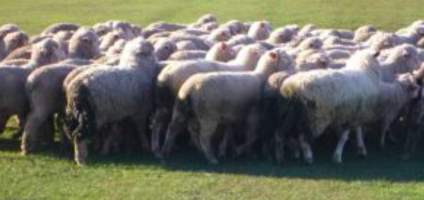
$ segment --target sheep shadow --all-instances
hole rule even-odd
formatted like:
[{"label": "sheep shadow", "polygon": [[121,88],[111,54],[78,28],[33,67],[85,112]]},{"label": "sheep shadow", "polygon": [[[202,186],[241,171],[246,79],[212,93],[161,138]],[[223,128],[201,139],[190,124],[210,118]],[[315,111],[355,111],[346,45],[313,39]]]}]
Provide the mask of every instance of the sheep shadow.
[{"label": "sheep shadow", "polygon": [[[306,165],[302,161],[288,160],[282,167],[264,158],[256,158],[246,157],[238,159],[223,159],[219,165],[209,165],[201,153],[192,149],[181,149],[170,157],[166,163],[162,163],[156,159],[149,153],[137,154],[128,154],[124,155],[120,154],[106,157],[102,156],[96,156],[90,159],[93,165],[104,165],[112,164],[114,165],[135,166],[139,165],[155,167],[171,171],[180,171],[192,173],[206,173],[227,174],[283,178],[310,179],[318,180],[323,179],[328,179],[348,181],[368,181],[385,180],[395,182],[419,182],[424,181],[424,162],[419,158],[423,158],[424,154],[417,152],[411,160],[405,161],[401,160],[402,145],[391,145],[383,151],[375,146],[368,146],[369,154],[365,159],[357,157],[353,143],[348,144],[345,151],[343,164],[336,164],[331,162],[332,148],[335,144],[330,140],[331,145],[323,145],[330,148],[318,148],[315,155],[317,155],[315,163],[311,165]],[[370,143],[377,144],[376,141],[369,141]]]},{"label": "sheep shadow", "polygon": [[[88,162],[89,166],[102,166],[109,165],[127,167],[132,167],[143,166],[162,169],[168,171],[181,171],[191,173],[208,173],[282,178],[305,179],[319,180],[326,179],[349,181],[368,181],[385,180],[395,182],[419,182],[424,181],[424,163],[421,159],[424,155],[419,149],[412,159],[407,161],[400,160],[402,145],[391,145],[383,151],[378,148],[374,145],[368,145],[369,154],[367,158],[363,159],[356,156],[355,150],[353,142],[349,142],[346,147],[343,164],[335,164],[331,162],[332,148],[335,144],[333,140],[324,137],[324,141],[318,141],[316,145],[320,147],[315,149],[316,160],[314,164],[308,165],[298,160],[289,160],[281,166],[274,163],[264,158],[258,158],[246,157],[235,159],[223,159],[219,165],[210,165],[199,151],[192,148],[185,147],[172,154],[165,164],[158,160],[150,153],[125,153],[113,154],[108,156],[94,155],[90,155]],[[60,143],[56,143],[41,150],[38,154],[72,162],[72,158],[71,154],[60,151]],[[19,151],[19,140],[0,138],[0,151]],[[367,141],[368,144],[377,144],[376,141]]]}]

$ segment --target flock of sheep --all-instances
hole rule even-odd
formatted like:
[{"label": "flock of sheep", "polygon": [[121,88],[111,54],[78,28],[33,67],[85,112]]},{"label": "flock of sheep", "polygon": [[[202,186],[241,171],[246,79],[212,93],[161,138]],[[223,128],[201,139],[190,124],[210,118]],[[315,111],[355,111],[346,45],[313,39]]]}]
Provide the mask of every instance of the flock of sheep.
[{"label": "flock of sheep", "polygon": [[30,37],[13,24],[0,26],[0,132],[4,130],[7,120],[16,115],[19,121],[19,130],[14,135],[21,138],[21,150],[24,155],[36,151],[41,146],[54,142],[55,133],[59,132],[64,147],[74,148],[74,160],[80,165],[85,164],[89,150],[103,154],[120,151],[150,151],[160,159],[166,159],[178,145],[194,146],[202,152],[210,163],[217,164],[218,158],[255,153],[262,153],[280,163],[284,161],[287,150],[297,158],[302,156],[307,163],[312,163],[314,158],[311,142],[324,133],[337,134],[339,138],[332,159],[338,163],[342,162],[342,153],[350,132],[354,132],[359,155],[367,155],[363,132],[377,132],[381,135],[380,146],[384,146],[387,138],[395,137],[390,133],[391,128],[401,126],[406,139],[405,157],[409,157],[417,144],[424,113],[424,105],[422,84],[424,76],[424,49],[424,21],[417,21],[394,33],[381,31],[370,25],[361,26],[354,31],[339,29],[322,29],[311,24],[303,26],[289,25],[274,29],[268,21],[244,22],[233,20],[220,24],[212,14],[206,14],[190,25],[157,22],[142,28],[133,24],[120,21],[110,21],[86,27],[68,23],[53,24],[38,35]]}]

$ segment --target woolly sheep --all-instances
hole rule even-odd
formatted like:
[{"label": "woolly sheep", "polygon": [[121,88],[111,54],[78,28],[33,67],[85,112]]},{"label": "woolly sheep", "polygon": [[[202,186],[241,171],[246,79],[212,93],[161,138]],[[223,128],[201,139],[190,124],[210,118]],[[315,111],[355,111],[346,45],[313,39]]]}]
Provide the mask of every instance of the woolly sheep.
[{"label": "woolly sheep", "polygon": [[[215,164],[219,163],[213,152],[212,145],[212,138],[219,124],[237,124],[247,119],[247,142],[236,149],[239,155],[252,145],[256,138],[255,134],[258,124],[258,115],[257,111],[261,97],[262,88],[268,76],[275,72],[286,69],[292,64],[289,56],[282,52],[273,51],[265,54],[261,57],[255,70],[251,72],[225,72],[197,74],[192,76],[185,82],[179,92],[172,119],[168,129],[164,145],[162,149],[162,154],[168,154],[172,148],[175,138],[178,133],[184,126],[185,121],[197,121],[192,123],[198,123],[199,130],[195,130],[192,134],[193,140],[198,142],[201,149],[210,163]],[[195,116],[192,120],[190,116]]]},{"label": "woolly sheep", "polygon": [[66,111],[69,123],[68,126],[73,127],[74,149],[75,162],[79,165],[83,165],[88,154],[87,139],[89,138],[89,134],[108,123],[122,120],[128,118],[135,122],[137,130],[144,148],[148,148],[147,136],[145,132],[147,119],[153,105],[151,98],[153,81],[157,71],[157,64],[156,59],[153,53],[154,49],[152,45],[141,38],[136,38],[128,43],[125,47],[118,67],[111,68],[106,66],[102,67],[89,68],[78,75],[71,82],[66,89],[67,107]]},{"label": "woolly sheep", "polygon": [[[346,127],[353,127],[379,119],[379,105],[386,105],[381,103],[396,101],[400,107],[405,105],[406,101],[399,101],[393,98],[399,93],[409,100],[412,96],[410,92],[409,87],[416,89],[414,81],[408,78],[402,78],[391,85],[380,80],[379,64],[376,59],[376,55],[368,50],[364,50],[353,55],[349,60],[344,68],[337,70],[317,70],[296,74],[288,78],[283,84],[281,91],[283,97],[290,99],[289,101],[293,107],[293,112],[297,117],[290,115],[286,118],[293,117],[299,122],[304,123],[302,130],[307,134],[304,136],[300,136],[299,140],[304,156],[306,162],[312,162],[313,156],[308,143],[304,137],[317,137],[330,125],[341,132],[341,125],[348,125]],[[344,130],[341,136],[333,157],[335,162],[341,162],[344,143],[348,140],[349,130]],[[383,118],[384,122],[389,122],[393,121],[392,115]],[[389,91],[396,93],[396,95],[385,96]],[[321,89],[329,90],[326,92]]]},{"label": "woolly sheep", "polygon": [[172,114],[171,110],[174,102],[174,98],[177,94],[182,84],[191,76],[198,73],[204,73],[216,71],[231,71],[252,70],[255,66],[264,50],[264,49],[249,45],[242,50],[237,56],[236,59],[228,63],[200,60],[182,62],[172,63],[163,69],[158,76],[157,81],[157,88],[156,97],[157,109],[153,118],[152,127],[152,150],[156,156],[159,156],[160,144],[162,133],[168,122],[169,118]]},{"label": "woolly sheep", "polygon": [[266,40],[269,36],[272,30],[271,25],[266,21],[260,21],[252,24],[247,34],[250,37],[256,40]]}]

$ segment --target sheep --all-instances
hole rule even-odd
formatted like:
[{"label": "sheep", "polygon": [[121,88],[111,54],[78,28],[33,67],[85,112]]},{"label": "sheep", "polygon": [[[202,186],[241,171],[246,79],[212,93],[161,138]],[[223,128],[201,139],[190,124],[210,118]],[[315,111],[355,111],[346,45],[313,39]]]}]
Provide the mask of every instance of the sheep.
[{"label": "sheep", "polygon": [[414,46],[408,44],[404,44],[395,47],[392,49],[388,50],[386,57],[382,62],[380,67],[381,71],[381,77],[383,81],[390,82],[395,79],[396,75],[413,71],[419,67],[420,63],[418,56],[418,52]]},{"label": "sheep", "polygon": [[230,125],[237,124],[246,119],[247,123],[246,143],[237,148],[237,154],[240,154],[252,145],[257,137],[255,133],[258,125],[258,115],[257,111],[261,97],[263,86],[268,76],[275,72],[287,69],[292,63],[291,58],[283,52],[271,51],[265,54],[261,57],[255,70],[251,72],[216,72],[193,75],[184,83],[179,92],[171,122],[167,131],[165,142],[162,148],[162,154],[168,154],[172,148],[176,136],[183,126],[186,121],[197,124],[199,131],[194,130],[192,134],[193,140],[199,142],[201,149],[210,163],[215,164],[219,163],[213,152],[212,145],[212,138],[218,125],[223,124]]},{"label": "sheep", "polygon": [[242,34],[246,32],[247,32],[247,30],[243,23],[237,20],[230,20],[220,26],[220,28],[224,28],[229,29],[232,35]]},{"label": "sheep", "polygon": [[233,37],[229,40],[227,42],[228,45],[232,47],[234,47],[238,45],[246,45],[255,43],[255,40],[247,35],[240,34]]},{"label": "sheep", "polygon": [[172,42],[166,39],[162,39],[164,40],[159,40],[158,42],[154,44],[155,51],[154,53],[158,61],[160,61],[167,60],[172,53],[173,53],[177,50],[177,46]]},{"label": "sheep", "polygon": [[2,82],[1,86],[0,115],[0,129],[3,130],[6,122],[12,115],[18,114],[19,126],[18,135],[23,130],[27,114],[29,108],[28,101],[25,91],[25,87],[26,79],[33,69],[55,62],[58,60],[56,52],[58,47],[53,41],[49,41],[47,40],[36,45],[33,50],[32,56],[29,62],[23,66],[4,66],[0,67],[0,75]]},{"label": "sheep", "polygon": [[106,51],[109,47],[111,47],[114,43],[120,39],[125,39],[123,33],[118,31],[112,31],[103,36],[101,39],[100,47],[99,47],[102,52]]},{"label": "sheep", "polygon": [[46,28],[40,35],[43,36],[52,35],[58,33],[56,32],[65,31],[75,31],[80,28],[80,26],[76,24],[68,23],[55,23],[57,24],[53,24]]},{"label": "sheep", "polygon": [[252,70],[255,66],[264,50],[265,49],[259,48],[255,45],[249,45],[242,50],[237,56],[235,60],[225,63],[202,60],[188,61],[184,62],[172,63],[164,68],[162,70],[158,76],[157,81],[157,88],[156,97],[157,109],[154,115],[152,125],[152,150],[156,156],[160,156],[160,144],[162,133],[169,120],[169,119],[172,114],[171,110],[174,103],[174,98],[177,94],[182,84],[190,77],[195,74],[216,71],[231,71]]},{"label": "sheep", "polygon": [[204,38],[208,41],[212,43],[220,42],[229,40],[231,38],[231,34],[230,29],[224,28],[218,28],[214,30],[210,33],[211,34],[205,36]]},{"label": "sheep", "polygon": [[252,24],[247,34],[250,37],[256,40],[266,40],[269,36],[271,32],[272,29],[270,24],[266,21],[260,21]]},{"label": "sheep", "polygon": [[21,146],[22,154],[25,155],[35,150],[38,139],[41,131],[47,132],[52,130],[44,130],[41,128],[48,126],[52,126],[54,115],[56,113],[64,113],[65,102],[64,92],[62,87],[65,77],[79,65],[89,64],[88,59],[96,58],[99,54],[99,43],[98,38],[93,29],[81,27],[71,38],[69,44],[69,59],[61,62],[43,67],[35,70],[28,76],[26,86],[26,92],[28,96],[31,107],[27,122],[25,125]]},{"label": "sheep", "polygon": [[74,159],[79,166],[84,165],[88,154],[87,140],[90,138],[89,134],[109,123],[119,121],[127,118],[135,122],[142,144],[144,148],[148,148],[147,134],[145,133],[148,116],[151,111],[153,104],[151,97],[154,80],[157,72],[157,62],[153,53],[154,49],[153,46],[142,38],[136,38],[126,44],[118,66],[111,68],[106,66],[90,68],[77,75],[71,82],[66,89],[66,97],[67,101],[66,114],[68,123],[68,127],[74,127],[72,133],[74,144]]},{"label": "sheep", "polygon": [[[392,122],[399,111],[399,109],[390,110],[396,103],[396,108],[403,107],[413,96],[417,89],[415,81],[410,77],[406,75],[398,79],[392,83],[385,83],[380,80],[380,76],[379,64],[376,58],[378,54],[374,53],[369,50],[364,50],[354,54],[347,62],[346,67],[336,70],[315,70],[296,74],[285,80],[280,90],[281,95],[289,104],[285,107],[290,107],[289,111],[285,119],[287,120],[280,128],[279,134],[291,132],[304,132],[304,134],[298,135],[300,145],[304,154],[305,162],[312,163],[313,159],[312,151],[306,139],[311,139],[317,137],[322,134],[325,129],[330,126],[339,131],[343,130],[333,157],[334,162],[340,163],[344,144],[347,140],[349,133],[348,127],[354,128],[364,124],[380,120],[382,120],[383,130]],[[383,111],[381,105],[387,105],[390,104],[390,108]],[[361,153],[367,153],[363,149]],[[360,148],[365,149],[364,145]]]},{"label": "sheep", "polygon": [[198,50],[197,46],[191,41],[181,41],[176,43],[177,49],[178,51],[185,50]]},{"label": "sheep", "polygon": [[24,32],[18,31],[5,35],[4,40],[6,52],[8,54],[14,50],[23,46],[27,44],[29,39],[27,35]]},{"label": "sheep", "polygon": [[192,51],[178,51],[173,54],[169,57],[169,60],[176,61],[190,60],[197,59],[203,59],[211,61],[219,61],[226,62],[234,58],[235,57],[235,53],[233,49],[229,47],[226,43],[221,42],[214,45],[208,52],[196,50]]},{"label": "sheep", "polygon": [[323,69],[327,68],[330,63],[330,59],[324,52],[320,52],[315,50],[305,50],[307,51],[303,51],[296,57],[295,64],[296,62],[295,69],[297,71],[307,71],[315,69]]},{"label": "sheep", "polygon": [[378,32],[378,30],[375,26],[371,24],[367,24],[359,27],[355,30],[353,41],[358,43],[362,42],[366,42],[371,36]]},{"label": "sheep", "polygon": [[267,41],[268,42],[272,44],[275,44],[286,43],[292,40],[296,32],[288,27],[283,27],[273,31],[270,35]]}]

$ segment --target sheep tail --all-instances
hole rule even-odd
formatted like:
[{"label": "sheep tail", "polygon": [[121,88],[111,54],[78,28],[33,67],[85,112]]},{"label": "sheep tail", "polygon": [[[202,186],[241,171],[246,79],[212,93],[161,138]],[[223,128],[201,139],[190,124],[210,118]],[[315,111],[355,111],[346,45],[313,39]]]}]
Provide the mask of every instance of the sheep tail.
[{"label": "sheep tail", "polygon": [[95,121],[94,110],[89,100],[90,96],[89,90],[83,84],[78,90],[76,98],[75,97],[74,108],[71,115],[75,116],[71,122],[76,126],[71,135],[73,138],[77,138],[80,140],[89,139],[92,134],[94,134],[95,128]]},{"label": "sheep tail", "polygon": [[280,133],[288,136],[295,137],[300,136],[297,134],[304,134],[306,140],[310,143],[313,141],[313,133],[310,127],[305,106],[301,99],[296,97],[288,98],[284,97],[280,97],[278,101],[278,118],[282,124],[280,126]]}]

